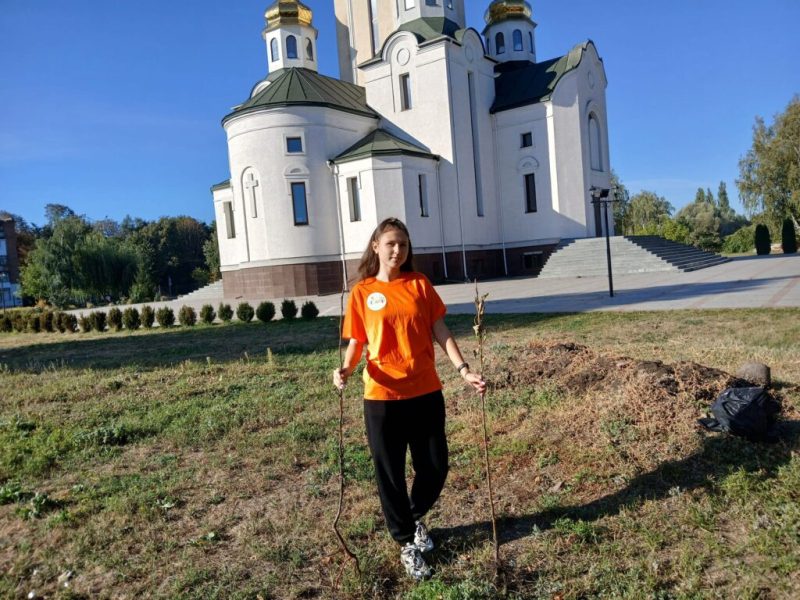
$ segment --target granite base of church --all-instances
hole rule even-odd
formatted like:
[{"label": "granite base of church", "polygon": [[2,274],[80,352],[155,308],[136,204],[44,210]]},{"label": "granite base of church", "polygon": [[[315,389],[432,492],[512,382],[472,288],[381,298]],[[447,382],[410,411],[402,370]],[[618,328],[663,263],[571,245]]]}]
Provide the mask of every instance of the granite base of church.
[{"label": "granite base of church", "polygon": [[[338,261],[245,268],[222,272],[224,295],[226,299],[246,298],[251,299],[287,298],[338,293],[342,290],[342,263]],[[435,283],[504,277],[505,273],[502,249],[489,250],[451,251],[446,253],[414,254],[415,269],[429,277]],[[537,276],[555,245],[506,249],[507,276]],[[345,265],[349,285],[358,281],[358,260],[348,260]],[[446,275],[444,267],[445,261],[447,266]],[[464,265],[465,261],[467,269],[465,274]]]}]

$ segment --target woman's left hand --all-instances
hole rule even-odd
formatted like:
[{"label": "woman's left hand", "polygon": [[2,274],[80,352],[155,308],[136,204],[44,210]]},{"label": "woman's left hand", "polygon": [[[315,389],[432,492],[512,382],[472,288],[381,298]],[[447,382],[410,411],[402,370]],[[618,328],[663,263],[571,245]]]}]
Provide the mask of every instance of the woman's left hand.
[{"label": "woman's left hand", "polygon": [[463,377],[465,381],[471,385],[477,392],[481,394],[485,393],[486,387],[486,383],[480,374],[469,372],[467,372]]}]

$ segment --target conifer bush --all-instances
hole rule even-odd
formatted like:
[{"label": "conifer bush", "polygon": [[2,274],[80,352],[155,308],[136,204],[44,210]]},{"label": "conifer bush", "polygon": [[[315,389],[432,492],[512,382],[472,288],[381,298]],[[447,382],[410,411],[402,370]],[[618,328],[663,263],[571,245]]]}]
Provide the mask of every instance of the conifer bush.
[{"label": "conifer bush", "polygon": [[9,333],[13,330],[13,326],[12,319],[7,315],[2,315],[0,318],[0,331],[5,333]]},{"label": "conifer bush", "polygon": [[116,332],[121,331],[123,326],[122,313],[119,308],[114,307],[109,310],[107,314],[107,317],[109,329],[113,328]]},{"label": "conifer bush", "polygon": [[766,225],[762,224],[758,224],[755,229],[754,239],[757,255],[768,255],[771,251],[771,239],[769,231]]},{"label": "conifer bush", "polygon": [[233,310],[229,304],[221,303],[218,308],[218,314],[220,319],[224,322],[229,322],[233,317]]},{"label": "conifer bush", "polygon": [[67,313],[60,313],[60,330],[67,333],[75,333],[78,329],[78,321],[77,317],[73,314]]},{"label": "conifer bush", "polygon": [[30,332],[35,333],[39,333],[41,330],[41,321],[39,313],[29,313],[28,315],[26,328]]},{"label": "conifer bush", "polygon": [[241,302],[237,307],[236,314],[238,319],[243,322],[249,322],[253,319],[255,312],[251,305],[246,302]]},{"label": "conifer bush", "polygon": [[46,311],[39,314],[40,327],[39,325],[40,331],[50,332],[54,332],[55,330],[53,317],[53,313],[50,311]]},{"label": "conifer bush", "polygon": [[319,310],[313,301],[307,301],[302,305],[301,310],[301,317],[305,320],[311,320],[317,317],[319,313]]},{"label": "conifer bush", "polygon": [[216,317],[216,313],[211,305],[207,304],[201,307],[199,315],[202,322],[209,325],[213,323]]},{"label": "conifer bush", "polygon": [[781,234],[782,238],[782,249],[784,254],[793,254],[797,252],[797,241],[796,234],[793,222],[789,217],[783,221]]},{"label": "conifer bush", "polygon": [[101,332],[105,331],[106,327],[107,317],[106,313],[102,311],[95,311],[90,314],[90,318],[92,322],[92,328],[97,331]]},{"label": "conifer bush", "polygon": [[12,320],[13,329],[17,332],[23,332],[26,327],[26,316],[22,313],[18,312],[13,315]]},{"label": "conifer bush", "polygon": [[132,307],[130,307],[125,309],[123,313],[122,318],[123,324],[126,329],[133,331],[139,328],[141,324],[140,316],[138,310]]},{"label": "conifer bush", "polygon": [[155,320],[155,312],[153,308],[148,305],[142,306],[141,315],[141,326],[148,329],[152,328]]},{"label": "conifer bush", "polygon": [[183,305],[179,311],[178,318],[180,324],[185,327],[191,327],[195,325],[197,321],[197,316],[196,312],[193,307],[187,305]]},{"label": "conifer bush", "polygon": [[78,319],[78,322],[81,332],[86,333],[90,332],[93,328],[93,324],[92,319],[88,316],[81,314]]},{"label": "conifer bush", "polygon": [[65,333],[66,329],[62,319],[64,313],[59,311],[55,311],[52,318],[53,320],[53,329],[61,333]]},{"label": "conifer bush", "polygon": [[169,307],[160,307],[156,312],[156,320],[160,327],[167,328],[172,327],[175,322],[175,315],[173,310]]},{"label": "conifer bush", "polygon": [[275,307],[273,303],[268,301],[266,301],[259,304],[256,310],[256,317],[261,321],[265,323],[269,322],[274,318],[275,314]]},{"label": "conifer bush", "polygon": [[294,300],[284,299],[281,304],[281,314],[284,319],[288,319],[290,320],[295,318],[297,314],[298,310],[296,304]]}]

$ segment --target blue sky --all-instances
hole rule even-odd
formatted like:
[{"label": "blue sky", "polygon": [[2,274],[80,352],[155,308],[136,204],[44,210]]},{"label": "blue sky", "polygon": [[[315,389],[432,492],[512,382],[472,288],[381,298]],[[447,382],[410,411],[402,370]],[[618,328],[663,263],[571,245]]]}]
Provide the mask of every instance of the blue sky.
[{"label": "blue sky", "polygon": [[[214,218],[209,186],[228,178],[225,137],[219,121],[266,73],[267,65],[261,33],[267,0],[143,0],[133,3],[105,0],[0,0],[0,207],[41,225],[46,203],[63,203],[92,219],[121,218],[128,214],[150,220],[165,215],[187,214],[208,222]],[[603,58],[609,82],[607,91],[611,164],[632,192],[647,188],[664,196],[677,208],[692,200],[698,185],[716,190],[720,180],[726,181],[735,208],[740,209],[735,185],[739,158],[749,149],[755,115],[771,120],[800,90],[799,35],[800,3],[796,0],[727,1],[719,0],[674,0],[668,3],[618,0],[533,1],[538,57],[544,59],[564,54],[576,43],[592,38]],[[319,30],[320,72],[338,77],[332,0],[307,0]],[[481,30],[488,0],[467,0],[467,24]]]}]

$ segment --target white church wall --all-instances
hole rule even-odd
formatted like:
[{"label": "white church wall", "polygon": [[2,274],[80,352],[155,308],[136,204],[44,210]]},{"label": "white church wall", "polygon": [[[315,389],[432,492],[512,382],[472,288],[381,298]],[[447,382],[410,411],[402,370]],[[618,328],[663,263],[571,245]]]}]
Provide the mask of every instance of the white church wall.
[{"label": "white church wall", "polygon": [[[245,252],[239,246],[236,258],[240,264],[248,261],[252,265],[265,265],[276,260],[286,261],[321,260],[340,254],[333,176],[326,163],[375,128],[375,119],[319,107],[284,107],[236,117],[226,122],[231,178],[238,219],[247,222],[240,234],[244,236]],[[305,184],[308,225],[296,225],[293,207],[292,182]],[[260,202],[254,216],[242,177],[250,168],[259,174]],[[303,152],[293,153],[287,152],[286,137],[301,137]],[[237,226],[237,238],[241,232]]]},{"label": "white church wall", "polygon": [[234,216],[234,234],[238,234],[241,225],[237,225],[235,220],[238,215],[232,189],[231,187],[214,190],[212,193],[214,204],[215,218],[217,225],[221,267],[226,267],[230,265],[237,265],[241,262],[240,257],[247,250],[243,246],[243,236],[237,236],[229,238],[227,234],[227,218],[225,212],[225,203],[230,202],[231,209]]},{"label": "white church wall", "polygon": [[[380,189],[377,184],[386,184],[381,181],[376,183],[376,173],[373,167],[373,160],[371,156],[362,159],[340,164],[338,177],[339,185],[340,210],[343,235],[344,251],[347,259],[359,259],[371,234],[378,222],[376,200],[376,189]],[[357,178],[360,209],[360,220],[355,221],[351,220],[350,211],[350,192],[348,180],[352,178]]]}]

